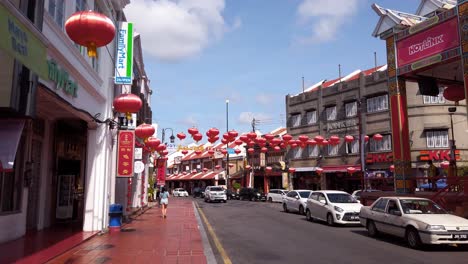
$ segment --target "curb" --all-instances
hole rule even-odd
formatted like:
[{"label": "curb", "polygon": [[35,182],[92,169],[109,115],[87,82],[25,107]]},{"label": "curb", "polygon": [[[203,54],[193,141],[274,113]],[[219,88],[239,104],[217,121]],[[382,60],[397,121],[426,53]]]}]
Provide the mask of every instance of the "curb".
[{"label": "curb", "polygon": [[192,201],[193,209],[194,207],[194,212],[198,225],[199,230],[201,235],[204,251],[205,255],[207,259],[207,263],[212,264],[217,264],[216,258],[215,257],[210,243],[205,229],[203,225],[203,223],[200,217],[197,206],[195,205],[196,201]]}]

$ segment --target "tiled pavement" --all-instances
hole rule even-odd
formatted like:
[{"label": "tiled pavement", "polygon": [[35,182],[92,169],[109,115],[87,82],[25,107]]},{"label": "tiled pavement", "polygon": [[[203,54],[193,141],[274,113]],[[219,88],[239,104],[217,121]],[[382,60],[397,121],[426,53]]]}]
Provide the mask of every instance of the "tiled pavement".
[{"label": "tiled pavement", "polygon": [[144,213],[122,228],[122,232],[112,233],[107,233],[100,236],[96,236],[48,262],[49,263],[177,263],[190,264],[207,263],[207,259],[205,255],[201,235],[195,215],[193,205],[191,200],[179,198],[172,198],[169,203],[167,218],[163,220],[160,210],[157,206],[149,209]]}]

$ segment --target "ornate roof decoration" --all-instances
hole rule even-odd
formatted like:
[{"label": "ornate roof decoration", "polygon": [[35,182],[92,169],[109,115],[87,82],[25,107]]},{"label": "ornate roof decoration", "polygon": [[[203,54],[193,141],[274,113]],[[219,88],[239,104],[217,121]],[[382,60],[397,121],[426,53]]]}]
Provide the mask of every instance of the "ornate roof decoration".
[{"label": "ornate roof decoration", "polygon": [[416,14],[416,15],[421,16],[427,16],[435,11],[444,11],[452,8],[456,6],[458,1],[454,0],[421,0],[420,4],[417,9]]},{"label": "ornate roof decoration", "polygon": [[393,33],[392,29],[403,29],[417,24],[425,20],[427,18],[422,16],[406,13],[400,11],[383,8],[377,5],[378,4],[373,4],[372,7],[375,12],[380,16],[380,18],[374,31],[371,36],[384,38],[389,33]]}]

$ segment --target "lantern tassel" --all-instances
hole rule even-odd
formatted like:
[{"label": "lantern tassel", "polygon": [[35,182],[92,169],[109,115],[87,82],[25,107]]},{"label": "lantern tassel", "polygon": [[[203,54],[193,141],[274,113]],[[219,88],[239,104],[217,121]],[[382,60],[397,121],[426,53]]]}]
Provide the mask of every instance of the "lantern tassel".
[{"label": "lantern tassel", "polygon": [[97,48],[95,43],[94,42],[90,42],[87,47],[87,53],[89,57],[97,57]]},{"label": "lantern tassel", "polygon": [[127,120],[132,120],[132,113],[128,112],[127,111],[126,116]]}]

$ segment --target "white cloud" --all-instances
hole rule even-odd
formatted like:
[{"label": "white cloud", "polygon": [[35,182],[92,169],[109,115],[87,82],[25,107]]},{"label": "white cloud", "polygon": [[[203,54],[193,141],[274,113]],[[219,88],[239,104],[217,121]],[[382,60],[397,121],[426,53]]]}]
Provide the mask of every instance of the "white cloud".
[{"label": "white cloud", "polygon": [[[143,43],[142,47],[145,52],[152,56],[165,61],[177,61],[198,54],[212,42],[220,39],[229,28],[226,24],[222,14],[225,8],[225,0],[160,0],[156,1],[150,0],[134,0],[124,10],[128,21],[133,22],[136,30],[141,36]],[[232,28],[239,27],[242,22],[236,20]]]},{"label": "white cloud", "polygon": [[300,39],[300,42],[305,44],[322,42],[326,42],[335,39],[335,36],[339,33],[340,27],[356,13],[361,0],[303,0],[297,10],[298,19],[301,24],[305,24],[311,27],[312,32],[310,36],[304,37]]},{"label": "white cloud", "polygon": [[267,114],[263,113],[242,112],[241,112],[239,116],[238,122],[241,124],[251,124],[251,123],[254,118],[257,120],[271,120],[271,116]]}]

